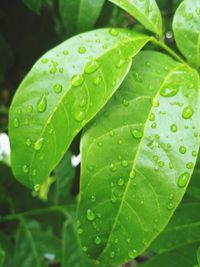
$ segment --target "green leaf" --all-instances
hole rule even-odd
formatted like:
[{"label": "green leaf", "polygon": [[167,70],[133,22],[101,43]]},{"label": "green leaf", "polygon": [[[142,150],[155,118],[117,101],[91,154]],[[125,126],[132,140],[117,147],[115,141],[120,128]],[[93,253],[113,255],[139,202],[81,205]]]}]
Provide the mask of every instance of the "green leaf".
[{"label": "green leaf", "polygon": [[37,14],[38,14],[39,16],[40,12],[42,5],[42,0],[22,0],[23,2],[26,6]]},{"label": "green leaf", "polygon": [[[81,142],[82,170],[78,215],[83,233],[80,238],[83,246],[87,246],[89,255],[104,262],[116,265],[129,260],[141,254],[150,243],[165,227],[184,194],[195,164],[199,142],[198,138],[199,128],[199,80],[198,73],[186,65],[180,64],[164,54],[151,52],[142,52],[134,58],[134,63],[132,68],[125,80],[112,99],[85,129]],[[96,237],[101,240],[100,244],[95,244]]]},{"label": "green leaf", "polygon": [[132,60],[132,56],[136,55],[139,51],[151,38],[131,31],[120,29],[101,29],[73,37],[45,54],[33,67],[21,84],[18,89],[11,106],[9,116],[9,132],[11,143],[11,159],[13,171],[17,179],[27,186],[32,188],[36,185],[43,183],[50,173],[61,159],[69,146],[72,140],[83,127],[102,107],[110,98],[120,85],[130,68]]},{"label": "green leaf", "polygon": [[143,1],[139,0],[128,0],[130,1],[122,0],[109,0],[113,3],[117,5],[126,11],[131,15],[137,19],[145,28],[161,37],[162,37],[162,19],[160,11],[157,5],[155,0],[147,0]]},{"label": "green leaf", "polygon": [[200,200],[200,155],[199,153],[197,163],[194,170],[191,180],[191,181],[189,185],[187,190],[187,194]]},{"label": "green leaf", "polygon": [[0,250],[0,267],[3,267],[4,265],[5,256],[5,252],[1,247]]},{"label": "green leaf", "polygon": [[16,236],[16,240],[14,256],[14,266],[27,267],[43,267],[46,258],[51,258],[53,262],[60,259],[60,249],[61,245],[59,240],[54,236],[51,230],[44,231],[40,226],[38,222],[33,220],[29,221],[25,220],[21,218],[21,223],[18,228]]},{"label": "green leaf", "polygon": [[156,256],[151,259],[146,263],[141,265],[141,267],[156,267],[160,266],[165,267],[191,267],[195,265],[196,263],[196,257],[195,252],[197,249],[200,243],[199,242],[197,243],[188,245],[180,247],[162,254]]},{"label": "green leaf", "polygon": [[175,248],[184,245],[188,245],[192,243],[200,242],[200,212],[199,214],[200,207],[200,203],[193,203],[191,204],[183,204],[179,206],[175,213],[170,222],[165,229],[151,245],[150,249],[156,252],[161,253]]},{"label": "green leaf", "polygon": [[[68,32],[71,35],[75,33],[77,33],[85,31],[90,30],[94,27],[97,20],[101,12],[105,0],[72,0],[74,1],[68,0],[59,0],[59,9],[62,21],[65,28]],[[73,14],[73,18],[72,20],[71,14]]]},{"label": "green leaf", "polygon": [[190,63],[194,64],[196,66],[200,66],[200,1],[198,0],[184,0],[180,5],[175,14],[173,22],[173,28],[176,42],[178,47],[182,53]]},{"label": "green leaf", "polygon": [[197,253],[197,257],[198,263],[200,266],[200,247],[199,247]]},{"label": "green leaf", "polygon": [[54,172],[55,174],[55,182],[50,192],[50,197],[52,200],[54,204],[66,204],[68,201],[73,180],[75,173],[75,169],[72,167],[71,162],[71,157],[72,155],[70,151],[68,151],[64,156],[60,163],[59,164],[56,168]]}]

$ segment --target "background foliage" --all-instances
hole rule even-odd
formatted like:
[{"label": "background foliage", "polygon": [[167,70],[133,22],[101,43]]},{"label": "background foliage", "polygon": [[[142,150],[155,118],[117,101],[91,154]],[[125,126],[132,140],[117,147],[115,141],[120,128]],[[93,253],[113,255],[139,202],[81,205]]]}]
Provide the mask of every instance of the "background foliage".
[{"label": "background foliage", "polygon": [[[31,192],[16,181],[13,176],[9,165],[2,161],[0,163],[0,267],[48,267],[68,266],[77,267],[96,266],[97,263],[93,262],[86,258],[81,249],[77,236],[75,221],[75,214],[80,172],[79,167],[72,166],[71,160],[73,155],[79,155],[79,135],[72,144],[69,150],[42,189],[39,195]],[[1,0],[0,7],[0,96],[0,132],[7,132],[8,126],[8,110],[13,96],[17,87],[30,68],[41,55],[51,48],[75,34],[81,32],[107,26],[137,28],[141,29],[141,25],[137,24],[135,20],[120,9],[107,1],[99,0],[97,5],[93,5],[94,1],[38,0],[15,0],[12,4],[6,0]],[[200,246],[200,216],[198,211],[200,207],[200,159],[199,159],[189,187],[181,204],[167,227],[144,254],[132,261],[126,266],[150,266],[155,267],[162,266],[181,267],[198,266],[200,259],[198,247]],[[171,27],[172,18],[175,10],[181,2],[180,0],[169,1],[165,0],[158,0],[157,2],[162,11],[166,41],[173,49],[177,50],[175,44]],[[73,19],[70,14],[74,14]]]}]

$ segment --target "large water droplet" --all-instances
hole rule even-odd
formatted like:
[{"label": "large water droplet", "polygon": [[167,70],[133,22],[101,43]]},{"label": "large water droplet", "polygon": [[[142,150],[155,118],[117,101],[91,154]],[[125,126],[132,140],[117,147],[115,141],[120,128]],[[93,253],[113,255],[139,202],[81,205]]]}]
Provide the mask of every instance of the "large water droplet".
[{"label": "large water droplet", "polygon": [[87,219],[90,221],[94,221],[96,216],[95,216],[94,212],[90,209],[88,209],[87,212]]},{"label": "large water droplet", "polygon": [[82,85],[82,84],[84,81],[84,79],[82,75],[74,75],[72,78],[71,82],[73,86],[77,87],[78,86]]},{"label": "large water droplet", "polygon": [[185,146],[181,146],[179,147],[179,151],[181,154],[185,154],[187,150]]},{"label": "large water droplet", "polygon": [[99,63],[97,61],[91,60],[93,61],[89,61],[86,65],[85,68],[84,72],[85,70],[85,73],[89,74],[95,72],[99,67]]},{"label": "large water droplet", "polygon": [[40,98],[37,103],[37,111],[41,113],[45,111],[47,106],[47,99],[45,94],[43,94]]},{"label": "large water droplet", "polygon": [[184,108],[182,113],[182,117],[185,119],[190,119],[192,117],[193,113],[193,111],[191,107],[188,106]]},{"label": "large water droplet", "polygon": [[85,117],[85,112],[83,111],[77,111],[75,114],[75,120],[79,122],[83,121],[83,120]]},{"label": "large water droplet", "polygon": [[132,170],[129,175],[130,179],[134,179],[136,175],[136,174],[135,170]]},{"label": "large water droplet", "polygon": [[187,168],[189,169],[193,169],[194,165],[193,162],[188,162],[186,165]]},{"label": "large water droplet", "polygon": [[119,33],[120,32],[116,29],[112,28],[113,29],[109,29],[109,34],[111,34],[113,36],[117,36]]},{"label": "large water droplet", "polygon": [[41,148],[43,144],[44,138],[42,137],[38,139],[37,140],[34,145],[34,149],[37,151],[39,151]]},{"label": "large water droplet", "polygon": [[80,54],[84,54],[86,52],[86,48],[84,46],[80,46],[82,47],[79,47],[78,51]]},{"label": "large water droplet", "polygon": [[136,129],[132,129],[131,132],[134,138],[139,139],[141,139],[143,135],[143,132],[140,130]]},{"label": "large water droplet", "polygon": [[178,179],[178,186],[182,188],[186,186],[190,177],[190,174],[186,172],[182,174],[181,174]]},{"label": "large water droplet", "polygon": [[177,132],[177,125],[176,124],[172,124],[170,127],[171,131],[173,132]]},{"label": "large water droplet", "polygon": [[165,97],[171,97],[176,95],[178,91],[178,88],[174,89],[176,88],[163,87],[160,92],[161,95]]},{"label": "large water droplet", "polygon": [[53,88],[55,93],[57,93],[58,94],[62,92],[62,85],[60,84],[55,84]]}]

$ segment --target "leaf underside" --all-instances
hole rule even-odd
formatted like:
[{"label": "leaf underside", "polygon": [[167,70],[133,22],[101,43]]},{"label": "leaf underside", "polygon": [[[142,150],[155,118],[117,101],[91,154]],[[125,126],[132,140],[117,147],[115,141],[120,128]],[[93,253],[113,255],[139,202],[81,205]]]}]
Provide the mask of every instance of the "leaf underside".
[{"label": "leaf underside", "polygon": [[124,82],[110,101],[103,109],[86,127],[81,142],[82,169],[81,174],[80,201],[78,211],[78,218],[80,222],[80,228],[84,231],[80,236],[81,243],[87,250],[88,255],[101,261],[114,266],[126,262],[140,254],[161,231],[168,222],[183,196],[195,164],[198,148],[199,118],[199,78],[197,73],[186,65],[180,64],[165,55],[152,51],[142,52],[134,58],[134,63]]},{"label": "leaf underside", "polygon": [[136,55],[140,50],[151,38],[128,30],[118,29],[101,29],[80,35],[74,37],[64,42],[44,55],[32,68],[19,87],[11,105],[9,117],[9,132],[11,143],[11,158],[13,171],[16,178],[25,185],[31,188],[44,182],[50,173],[55,167],[66,151],[73,139],[83,127],[102,107],[110,98],[119,86],[123,80],[130,68],[132,60],[132,56]]}]

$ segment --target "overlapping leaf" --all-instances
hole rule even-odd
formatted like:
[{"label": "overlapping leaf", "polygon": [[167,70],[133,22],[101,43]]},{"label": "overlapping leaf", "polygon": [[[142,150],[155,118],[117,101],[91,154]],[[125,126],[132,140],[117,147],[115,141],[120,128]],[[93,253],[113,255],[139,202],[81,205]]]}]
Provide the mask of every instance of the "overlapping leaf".
[{"label": "overlapping leaf", "polygon": [[128,0],[130,1],[124,0],[109,0],[113,3],[119,6],[126,11],[131,15],[137,19],[141,24],[143,24],[145,28],[152,32],[156,33],[157,35],[161,37],[162,35],[162,20],[160,11],[155,0],[143,0],[145,1],[137,0]]},{"label": "overlapping leaf", "polygon": [[10,109],[9,128],[9,132],[11,143],[11,155],[12,167],[16,178],[24,184],[30,187],[39,186],[48,176],[62,157],[73,139],[84,125],[95,115],[108,100],[120,85],[129,70],[132,59],[150,38],[127,30],[119,29],[102,29],[80,35],[70,39],[45,54],[33,67],[21,84],[15,96]]},{"label": "overlapping leaf", "polygon": [[113,98],[86,128],[81,140],[82,169],[79,210],[78,215],[81,223],[80,228],[84,231],[80,237],[83,246],[87,248],[87,253],[92,257],[115,266],[120,263],[128,261],[141,253],[166,225],[183,196],[193,170],[197,155],[199,141],[198,138],[199,128],[199,78],[197,72],[186,65],[179,64],[167,56],[156,52],[141,52],[134,60],[134,64],[127,77]]},{"label": "overlapping leaf", "polygon": [[175,14],[173,22],[173,28],[175,36],[175,39],[178,47],[182,53],[186,58],[188,61],[197,66],[200,66],[200,1],[198,0],[184,0],[180,5]]}]

